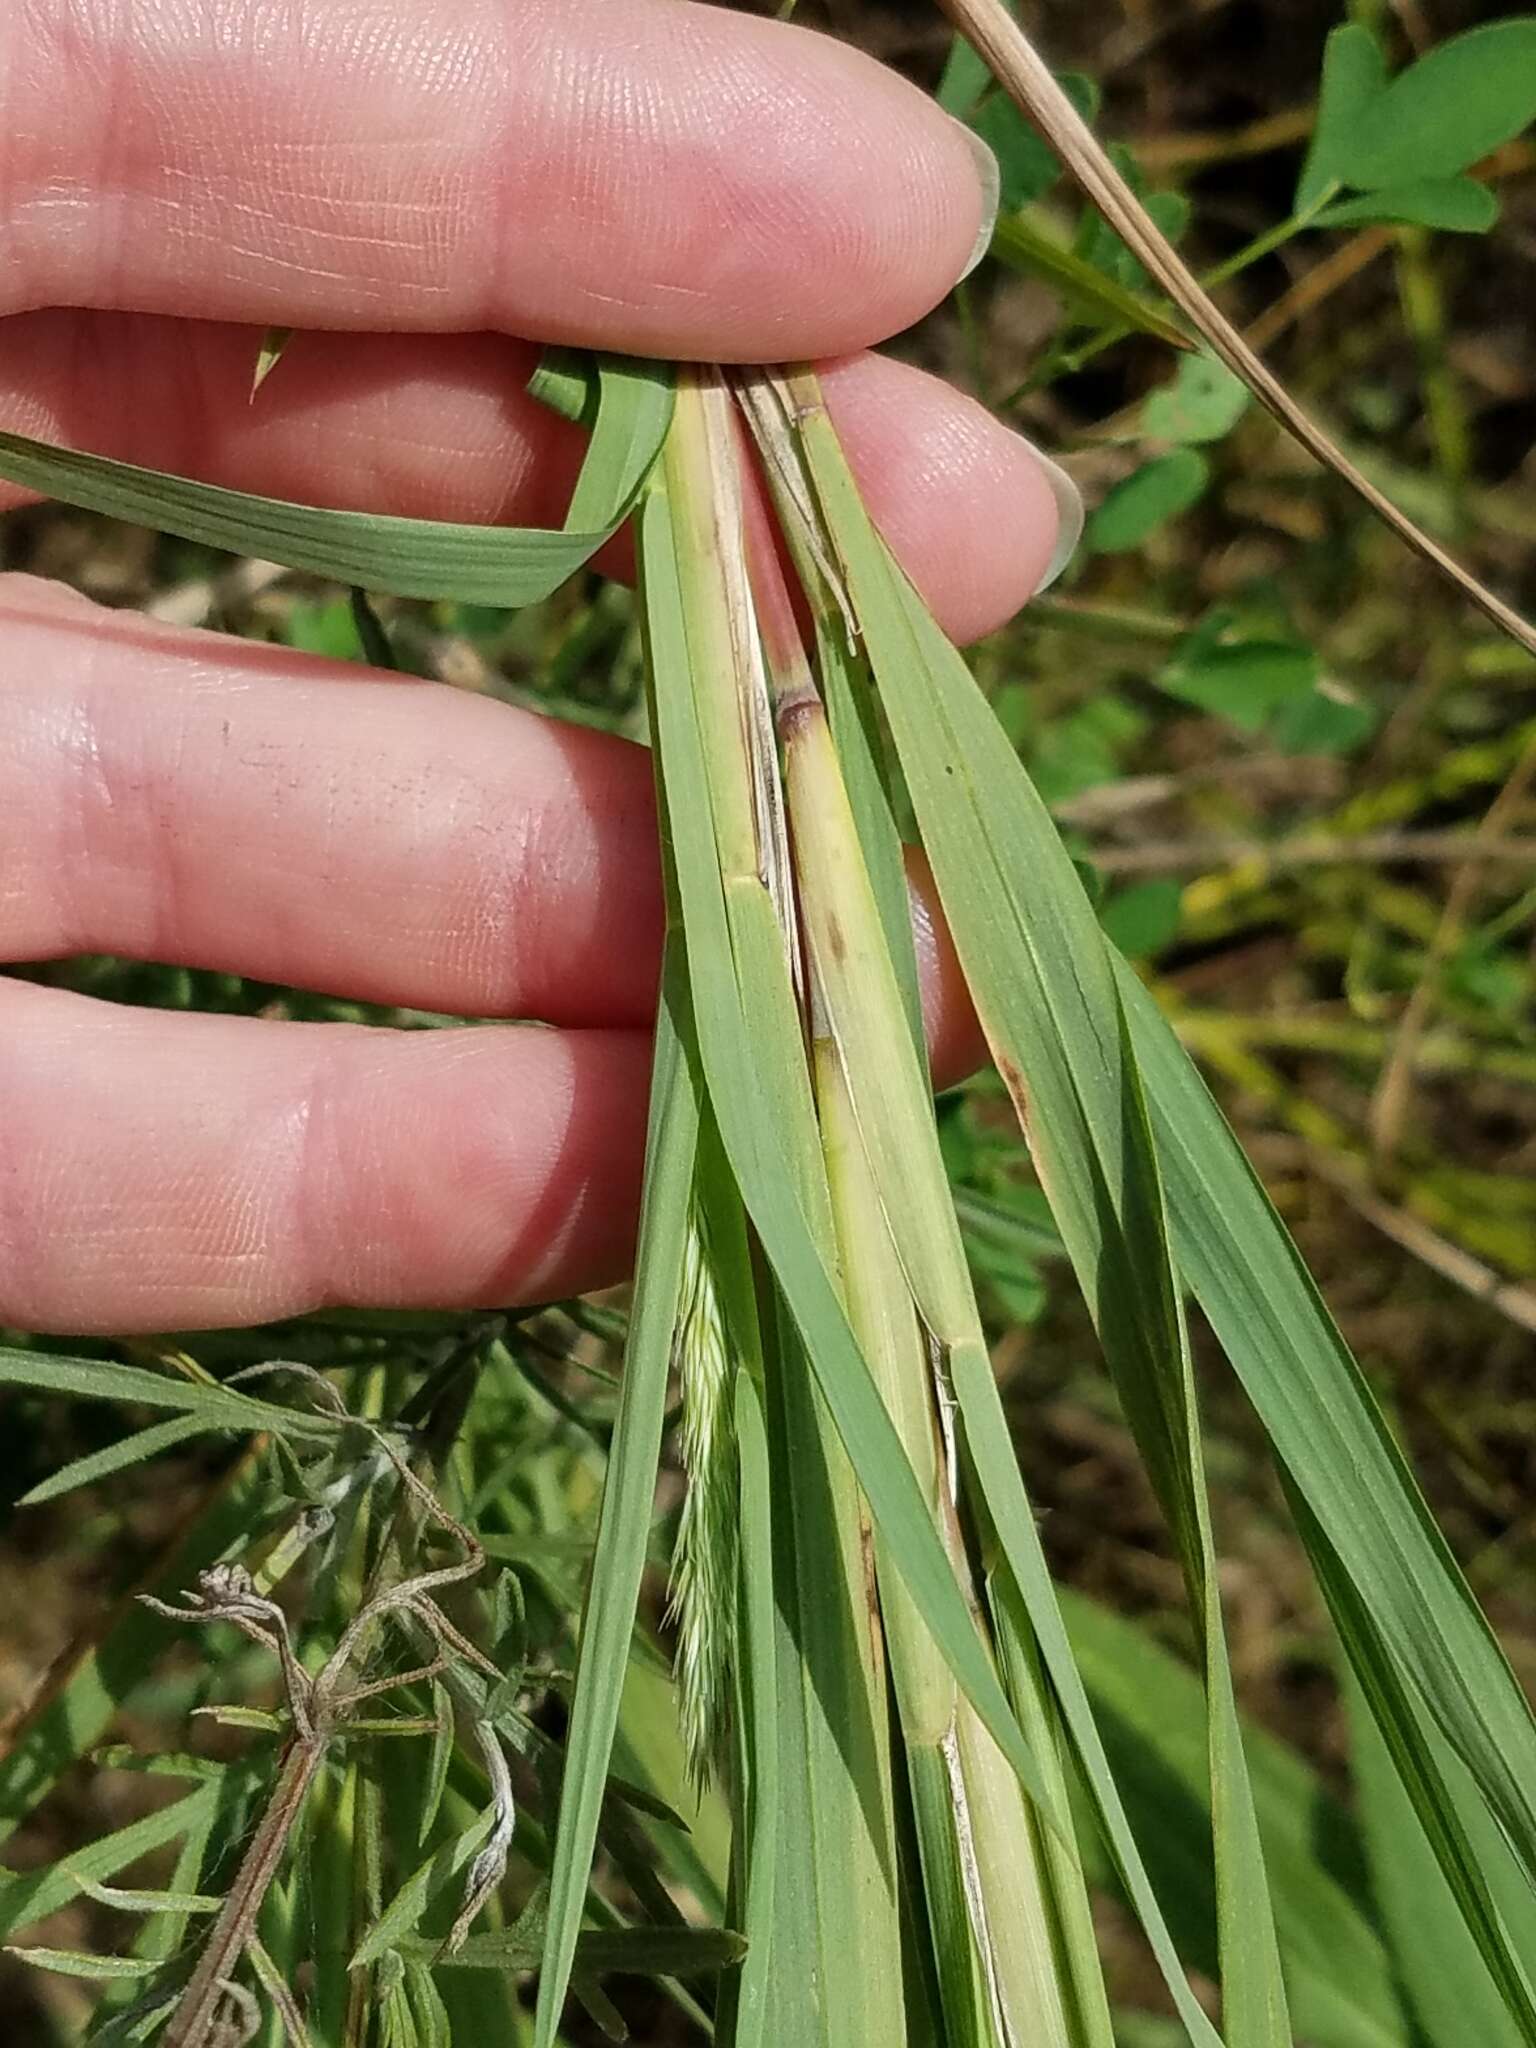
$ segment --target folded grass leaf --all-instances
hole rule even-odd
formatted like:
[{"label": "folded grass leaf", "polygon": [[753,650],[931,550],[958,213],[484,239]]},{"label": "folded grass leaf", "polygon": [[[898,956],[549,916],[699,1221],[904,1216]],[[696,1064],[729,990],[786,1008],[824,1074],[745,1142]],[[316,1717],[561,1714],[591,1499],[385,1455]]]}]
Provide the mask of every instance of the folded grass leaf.
[{"label": "folded grass leaf", "polygon": [[0,475],[15,484],[98,512],[368,589],[401,595],[512,607],[530,604],[550,594],[592,556],[628,515],[665,434],[671,407],[670,383],[663,368],[609,357],[600,366],[600,396],[591,439],[562,530],[513,529],[338,511],[236,491],[0,432]]}]

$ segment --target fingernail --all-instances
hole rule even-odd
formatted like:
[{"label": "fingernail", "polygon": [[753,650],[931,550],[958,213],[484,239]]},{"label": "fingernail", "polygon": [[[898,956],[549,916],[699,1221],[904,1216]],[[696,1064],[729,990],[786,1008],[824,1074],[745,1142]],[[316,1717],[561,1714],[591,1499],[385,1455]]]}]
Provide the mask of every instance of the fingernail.
[{"label": "fingernail", "polygon": [[1001,174],[998,159],[989,145],[969,126],[957,120],[955,125],[960,129],[972,153],[982,191],[982,214],[977,239],[966,265],[957,282],[962,282],[974,272],[988,252],[1000,208]]},{"label": "fingernail", "polygon": [[1032,595],[1038,596],[1050,587],[1059,577],[1078,546],[1085,525],[1085,506],[1080,488],[1066,470],[1027,436],[1021,435],[1045,474],[1055,502],[1058,522],[1056,542],[1045,570]]}]

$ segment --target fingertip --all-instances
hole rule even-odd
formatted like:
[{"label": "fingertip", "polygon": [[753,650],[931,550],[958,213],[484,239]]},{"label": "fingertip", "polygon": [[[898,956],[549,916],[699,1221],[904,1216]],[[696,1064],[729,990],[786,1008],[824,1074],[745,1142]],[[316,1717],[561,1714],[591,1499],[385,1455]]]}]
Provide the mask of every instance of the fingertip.
[{"label": "fingertip", "polygon": [[858,356],[827,366],[822,373],[827,404],[884,535],[947,634],[963,645],[1005,625],[1057,572],[1081,530],[1081,502],[1068,475],[974,400],[937,379],[886,357]]},{"label": "fingertip", "polygon": [[[991,241],[1001,174],[987,145],[904,78],[856,48],[808,30],[764,24],[775,36],[761,51],[769,97],[748,123],[722,123],[721,175],[729,190],[719,218],[743,223],[749,259],[761,269],[775,246],[787,254],[777,302],[745,292],[746,316],[741,339],[725,352],[726,359],[764,361],[769,327],[778,326],[771,352],[783,360],[841,355],[886,339],[925,317],[972,270]],[[769,250],[751,249],[758,220],[769,230]]]}]

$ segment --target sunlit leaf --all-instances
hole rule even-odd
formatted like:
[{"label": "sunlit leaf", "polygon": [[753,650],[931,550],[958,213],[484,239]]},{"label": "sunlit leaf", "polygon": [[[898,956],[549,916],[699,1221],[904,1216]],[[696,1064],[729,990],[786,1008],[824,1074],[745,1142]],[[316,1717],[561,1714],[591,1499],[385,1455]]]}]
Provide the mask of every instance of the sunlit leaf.
[{"label": "sunlit leaf", "polygon": [[1087,521],[1085,544],[1096,553],[1122,552],[1140,545],[1153,531],[1197,502],[1208,486],[1211,474],[1205,458],[1192,448],[1180,448],[1145,464],[1114,486]]}]

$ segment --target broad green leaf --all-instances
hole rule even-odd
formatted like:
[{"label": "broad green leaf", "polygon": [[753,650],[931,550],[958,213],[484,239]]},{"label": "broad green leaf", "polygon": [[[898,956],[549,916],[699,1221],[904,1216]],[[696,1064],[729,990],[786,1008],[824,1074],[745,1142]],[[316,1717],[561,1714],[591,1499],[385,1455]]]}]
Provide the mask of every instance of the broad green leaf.
[{"label": "broad green leaf", "polygon": [[318,603],[301,602],[294,605],[283,622],[281,632],[284,643],[301,651],[337,660],[356,661],[367,657],[352,605],[343,597]]},{"label": "broad green leaf", "polygon": [[1194,346],[1186,332],[1154,299],[1113,278],[1044,229],[1019,214],[1001,217],[994,231],[990,253],[1008,267],[1037,278],[1056,289],[1072,307],[1092,319],[1151,335],[1178,349],[1187,350]]},{"label": "broad green leaf", "polygon": [[694,1085],[676,1019],[685,998],[681,956],[671,949],[664,977],[662,1014],[656,1042],[635,1295],[630,1320],[623,1385],[606,1478],[580,1646],[561,1793],[536,2020],[537,2042],[554,2043],[577,1945],[646,1554],[691,1204],[699,1115]]},{"label": "broad green leaf", "polygon": [[[1147,269],[1121,230],[1096,205],[1086,208],[1080,218],[1074,241],[1076,253],[1115,282],[1133,290],[1144,289],[1149,282]],[[1178,241],[1187,228],[1192,204],[1184,194],[1174,190],[1150,191],[1144,174],[1133,153],[1122,144],[1111,144],[1106,153],[1113,171],[1121,177],[1135,202],[1170,244]]]},{"label": "broad green leaf", "polygon": [[515,607],[544,599],[590,558],[626,517],[664,437],[672,403],[670,382],[662,367],[609,358],[600,365],[602,394],[589,447],[561,531],[478,526],[330,510],[225,489],[0,432],[0,475],[15,484],[111,516],[370,589],[415,597]]},{"label": "broad green leaf", "polygon": [[116,1471],[135,1465],[223,1424],[213,1425],[200,1414],[172,1418],[127,1436],[116,1443],[70,1462],[22,1496],[17,1503],[20,1508],[39,1504],[79,1487],[93,1484]]},{"label": "broad green leaf", "polygon": [[[957,118],[965,120],[984,95],[994,88],[994,80],[986,62],[962,35],[957,34],[951,40],[936,96],[940,105]],[[1017,14],[1017,0],[1002,0],[1011,13]],[[792,8],[794,0],[787,0],[782,10],[787,14]]]},{"label": "broad green leaf", "polygon": [[1297,188],[1294,211],[1309,214],[1329,192],[1345,179],[1341,164],[1355,130],[1365,113],[1384,94],[1387,78],[1386,60],[1375,35],[1362,24],[1349,22],[1331,31],[1325,48],[1316,125]]},{"label": "broad green leaf", "polygon": [[1353,688],[1325,677],[1309,692],[1295,696],[1279,708],[1269,724],[1269,738],[1280,751],[1293,754],[1348,754],[1361,746],[1377,731],[1381,716],[1378,706],[1357,694]]},{"label": "broad green leaf", "polygon": [[1519,16],[1487,24],[1445,41],[1399,73],[1381,93],[1371,96],[1340,135],[1335,158],[1338,175],[1348,184],[1368,191],[1422,180],[1453,177],[1536,120],[1536,17]]},{"label": "broad green leaf", "polygon": [[1139,196],[1125,158],[1116,159],[1082,122],[1050,74],[1028,33],[1002,15],[1000,0],[946,0],[959,19],[973,19],[975,34],[1009,93],[1048,130],[1079,186],[1092,196],[1093,214],[1112,226],[1194,328],[1313,457],[1348,483],[1385,523],[1521,645],[1536,653],[1536,629],[1441,546],[1340,447],[1264,364],[1169,242],[1170,200],[1182,204],[1178,195]]},{"label": "broad green leaf", "polygon": [[1429,228],[1471,233],[1484,233],[1496,223],[1499,211],[1498,199],[1488,187],[1466,176],[1412,181],[1332,202],[1315,215],[1310,225],[1321,228],[1343,228],[1381,223],[1414,225]]},{"label": "broad green leaf", "polygon": [[1106,689],[1065,716],[1051,719],[1027,755],[1031,777],[1046,802],[1056,805],[1118,776],[1124,759],[1146,728],[1147,717],[1114,692]]},{"label": "broad green leaf", "polygon": [[1108,940],[1130,958],[1142,958],[1161,952],[1177,935],[1181,918],[1182,889],[1175,880],[1160,878],[1130,885],[1116,892],[1100,908],[1100,920]]},{"label": "broad green leaf", "polygon": [[1139,546],[1154,530],[1198,501],[1208,486],[1211,474],[1205,458],[1192,448],[1179,448],[1140,467],[1114,486],[1087,520],[1085,544],[1098,553],[1122,552]]},{"label": "broad green leaf", "polygon": [[1249,404],[1250,394],[1241,380],[1214,356],[1203,352],[1182,357],[1173,381],[1149,395],[1141,411],[1141,429],[1146,438],[1182,444],[1206,443],[1220,439],[1233,428]]},{"label": "broad green leaf", "polygon": [[[991,148],[998,161],[1001,177],[1000,202],[1003,213],[1011,213],[1042,197],[1062,177],[1062,165],[1034,127],[1001,89],[992,88],[969,118],[969,125]],[[1084,118],[1091,120],[1099,97],[1094,81],[1080,73],[1061,74],[1059,82]]]},{"label": "broad green leaf", "polygon": [[1275,713],[1314,693],[1321,670],[1316,651],[1295,641],[1244,635],[1240,626],[1227,624],[1226,614],[1213,614],[1180,646],[1154,680],[1166,693],[1252,733],[1261,730]]}]

